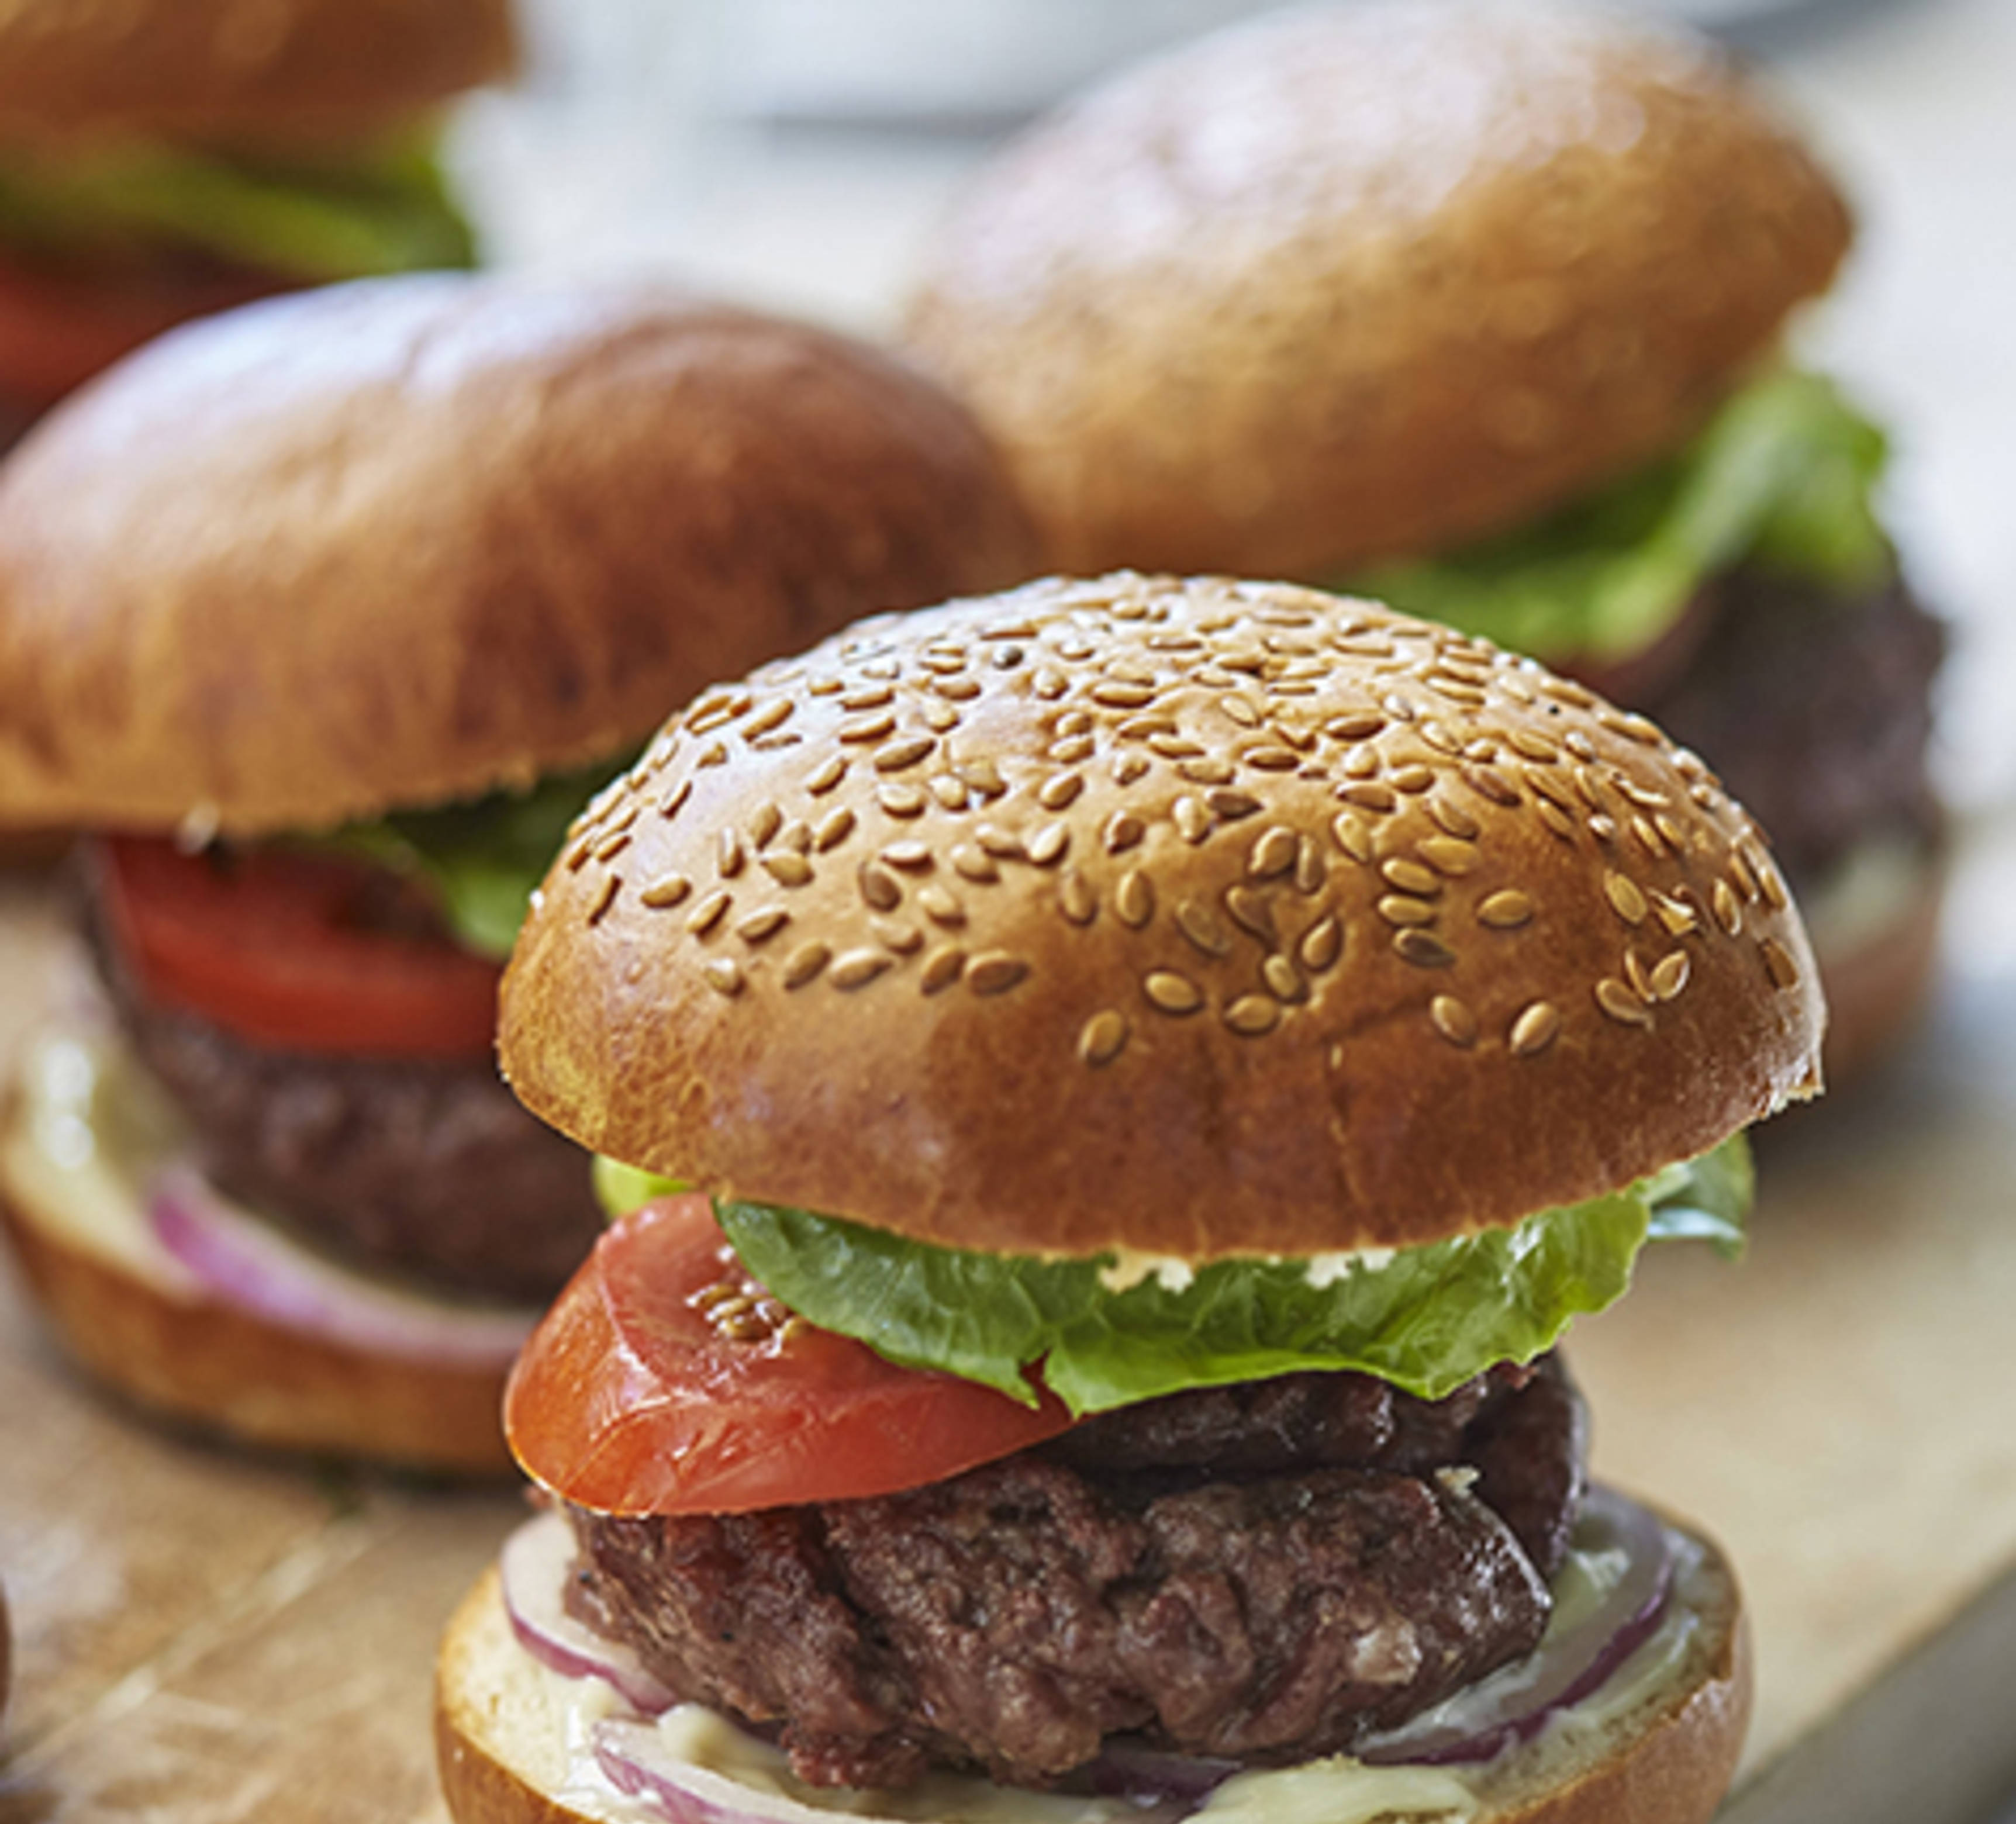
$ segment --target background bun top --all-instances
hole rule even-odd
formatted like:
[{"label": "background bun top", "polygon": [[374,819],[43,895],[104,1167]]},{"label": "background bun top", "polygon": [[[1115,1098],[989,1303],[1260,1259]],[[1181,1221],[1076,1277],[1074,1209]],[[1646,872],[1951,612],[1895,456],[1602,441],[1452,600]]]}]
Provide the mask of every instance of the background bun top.
[{"label": "background bun top", "polygon": [[265,141],[348,135],[380,122],[396,121],[460,91],[509,74],[517,57],[509,0],[122,0],[114,5],[79,0],[17,0],[0,9],[0,135],[58,130]]},{"label": "background bun top", "polygon": [[1539,666],[1375,606],[1285,586],[1120,577],[1030,588],[865,625],[697,703],[584,817],[536,904],[505,981],[500,1049],[513,1086],[533,1110],[590,1147],[729,1193],[848,1217],[926,1241],[985,1250],[1085,1255],[1118,1246],[1193,1258],[1418,1243],[1599,1194],[1712,1146],[1736,1128],[1816,1087],[1821,1005],[1804,932],[1752,826],[1695,757]]},{"label": "background bun top", "polygon": [[697,689],[870,613],[1020,580],[1040,567],[1023,512],[971,420],[926,380],[853,340],[658,290],[430,275],[336,288],[216,318],[156,343],[45,423],[0,478],[0,821],[164,826],[195,812],[237,833],[306,826],[466,795],[637,743]]},{"label": "background bun top", "polygon": [[1442,545],[1518,520],[1680,441],[1772,342],[1787,311],[1828,282],[1850,235],[1846,208],[1824,174],[1759,95],[1705,41],[1598,14],[1477,5],[1317,7],[1219,34],[1125,74],[1037,125],[981,174],[947,220],[927,259],[908,326],[913,350],[972,403],[1007,453],[1062,569],[1114,565],[1322,578],[1380,557]]}]

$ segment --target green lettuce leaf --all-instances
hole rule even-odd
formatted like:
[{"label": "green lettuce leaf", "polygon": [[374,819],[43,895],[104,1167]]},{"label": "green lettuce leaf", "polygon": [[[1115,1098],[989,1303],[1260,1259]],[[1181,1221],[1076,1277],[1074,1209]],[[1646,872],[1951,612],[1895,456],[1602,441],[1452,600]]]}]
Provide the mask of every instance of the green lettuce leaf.
[{"label": "green lettuce leaf", "polygon": [[315,841],[368,858],[423,883],[433,893],[458,941],[474,953],[502,959],[510,952],[533,893],[564,842],[568,827],[599,788],[625,767],[614,761],[602,766],[549,775],[523,793],[503,790],[467,804],[391,815],[377,822],[348,826]]},{"label": "green lettuce leaf", "polygon": [[0,240],[52,255],[140,256],[163,245],[189,248],[311,283],[407,271],[473,265],[476,252],[470,228],[448,195],[430,142],[412,135],[344,153],[248,156],[145,142],[127,142],[41,153],[13,149],[0,160]]},{"label": "green lettuce leaf", "polygon": [[606,1216],[612,1221],[661,1198],[677,1194],[689,1188],[682,1181],[668,1178],[621,1162],[606,1155],[596,1154],[592,1158],[591,1178],[592,1190]]},{"label": "green lettuce leaf", "polygon": [[1705,580],[1742,561],[1846,587],[1873,579],[1890,561],[1888,544],[1875,516],[1872,498],[1888,454],[1885,437],[1823,377],[1783,369],[1737,393],[1683,452],[1544,520],[1447,556],[1386,566],[1352,581],[1349,588],[1543,660],[1616,660],[1647,648],[1676,624]]},{"label": "green lettuce leaf", "polygon": [[1226,1261],[1197,1268],[1119,1273],[1118,1262],[1001,1257],[920,1244],[833,1218],[745,1202],[717,1202],[722,1229],[754,1277],[813,1325],[857,1338],[897,1363],[946,1371],[1032,1401],[1024,1370],[1033,1369],[1075,1414],[1106,1410],[1179,1390],[1313,1369],[1366,1371],[1424,1398],[1440,1398],[1498,1361],[1528,1362],[1553,1345],[1576,1315],[1603,1310],[1627,1290],[1637,1251],[1648,1239],[1702,1235],[1724,1246],[1740,1243],[1750,1178],[1747,1147],[1739,1135],[1712,1153],[1615,1194],[1532,1216],[1517,1225],[1414,1248],[1298,1260]]}]

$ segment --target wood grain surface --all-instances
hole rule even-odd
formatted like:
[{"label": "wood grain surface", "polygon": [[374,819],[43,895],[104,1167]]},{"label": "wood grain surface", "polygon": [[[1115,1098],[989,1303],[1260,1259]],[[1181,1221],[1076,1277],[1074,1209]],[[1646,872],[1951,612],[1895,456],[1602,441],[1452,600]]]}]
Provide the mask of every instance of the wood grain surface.
[{"label": "wood grain surface", "polygon": [[[2006,1713],[2015,1674],[2016,1438],[2006,1405],[2016,1362],[2016,930],[2000,913],[2016,892],[2016,826],[1979,832],[1959,879],[1946,983],[1935,1020],[1901,1067],[1863,1092],[1791,1122],[1762,1149],[1766,1183],[1750,1259],[1738,1267],[1690,1247],[1652,1257],[1631,1300],[1578,1334],[1574,1355],[1596,1409],[1600,1473],[1696,1516],[1732,1547],[1749,1590],[1760,1650],[1760,1708],[1730,1824],[1960,1824],[2016,1770]],[[0,1277],[0,1563],[17,1630],[16,1686],[0,1786],[0,1824],[198,1823],[441,1824],[427,1732],[430,1653],[445,1616],[523,1509],[513,1494],[425,1488],[333,1468],[258,1461],[157,1433],[75,1383]],[[20,885],[0,890],[0,1020],[17,1023],[58,941],[48,894]]]}]

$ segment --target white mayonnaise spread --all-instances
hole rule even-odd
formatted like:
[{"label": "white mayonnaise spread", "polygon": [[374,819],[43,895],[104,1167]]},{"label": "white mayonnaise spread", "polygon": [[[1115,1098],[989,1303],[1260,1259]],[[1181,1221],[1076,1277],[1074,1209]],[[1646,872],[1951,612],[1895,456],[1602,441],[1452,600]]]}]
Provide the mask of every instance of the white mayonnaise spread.
[{"label": "white mayonnaise spread", "polygon": [[1396,1250],[1390,1248],[1373,1247],[1352,1250],[1331,1250],[1309,1257],[1304,1274],[1306,1283],[1312,1290],[1324,1290],[1345,1280],[1355,1271],[1377,1272],[1389,1265],[1395,1257]]},{"label": "white mayonnaise spread", "polygon": [[1165,1293],[1182,1293],[1194,1283],[1195,1270],[1192,1264],[1177,1257],[1122,1249],[1117,1250],[1111,1264],[1100,1266],[1098,1275],[1102,1288],[1111,1294],[1122,1293],[1153,1279]]}]

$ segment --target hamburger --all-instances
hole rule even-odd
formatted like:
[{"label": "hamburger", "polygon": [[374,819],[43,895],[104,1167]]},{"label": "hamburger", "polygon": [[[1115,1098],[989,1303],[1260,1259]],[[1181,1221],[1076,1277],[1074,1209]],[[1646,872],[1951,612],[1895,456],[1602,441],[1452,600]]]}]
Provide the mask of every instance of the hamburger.
[{"label": "hamburger", "polygon": [[970,402],[1004,449],[1062,567],[1216,570],[1352,587],[1537,657],[1651,717],[1712,763],[1770,832],[1810,923],[1831,1006],[1830,1074],[1838,1077],[1887,1045],[1921,998],[1933,960],[1945,844],[1926,757],[1942,633],[1905,581],[1877,509],[1886,440],[1835,386],[1783,352],[1787,320],[1831,282],[1851,239],[1850,214],[1830,178],[1772,101],[1707,41],[1643,21],[1549,7],[1355,5],[1289,11],[1208,38],[1122,74],[1035,126],[977,174],[926,255],[907,325],[910,349]]},{"label": "hamburger", "polygon": [[[1593,1820],[1705,1820],[1734,1767],[1748,1690],[1739,1596],[1712,1543],[1584,1477],[1585,1416],[1554,1344],[1572,1318],[1621,1294],[1642,1245],[1682,1235],[1737,1242],[1748,1188],[1743,1126],[1817,1088],[1822,1003],[1802,926],[1754,826],[1693,754],[1535,663],[1373,605],[1286,585],[1117,574],[869,621],[749,679],[733,716],[705,706],[667,725],[619,793],[583,818],[534,905],[502,988],[500,1056],[526,1105],[605,1159],[617,1222],[531,1339],[507,1395],[506,1430],[545,1505],[454,1618],[440,1657],[437,1729],[448,1804],[464,1824],[821,1818]],[[773,754],[746,736],[782,713],[801,745]]]},{"label": "hamburger", "polygon": [[472,264],[473,238],[443,181],[434,153],[440,110],[457,92],[508,75],[517,56],[509,0],[285,0],[253,9],[225,0],[142,0],[114,6],[27,0],[0,11],[0,448],[66,392],[173,324],[280,290],[408,269]]},{"label": "hamburger", "polygon": [[[1025,517],[987,445],[963,411],[922,379],[850,340],[650,286],[548,286],[437,274],[360,283],[252,306],[165,337],[43,422],[0,477],[0,821],[84,826],[79,919],[91,963],[25,1053],[0,1126],[0,1204],[27,1286],[74,1355],[110,1387],[155,1412],[258,1442],[461,1469],[505,1467],[497,1405],[511,1355],[599,1232],[587,1158],[524,1113],[498,1081],[491,1055],[497,977],[531,890],[583,803],[632,761],[671,703],[872,610],[1013,581],[1037,567]],[[725,718],[735,690],[702,699]]]}]

